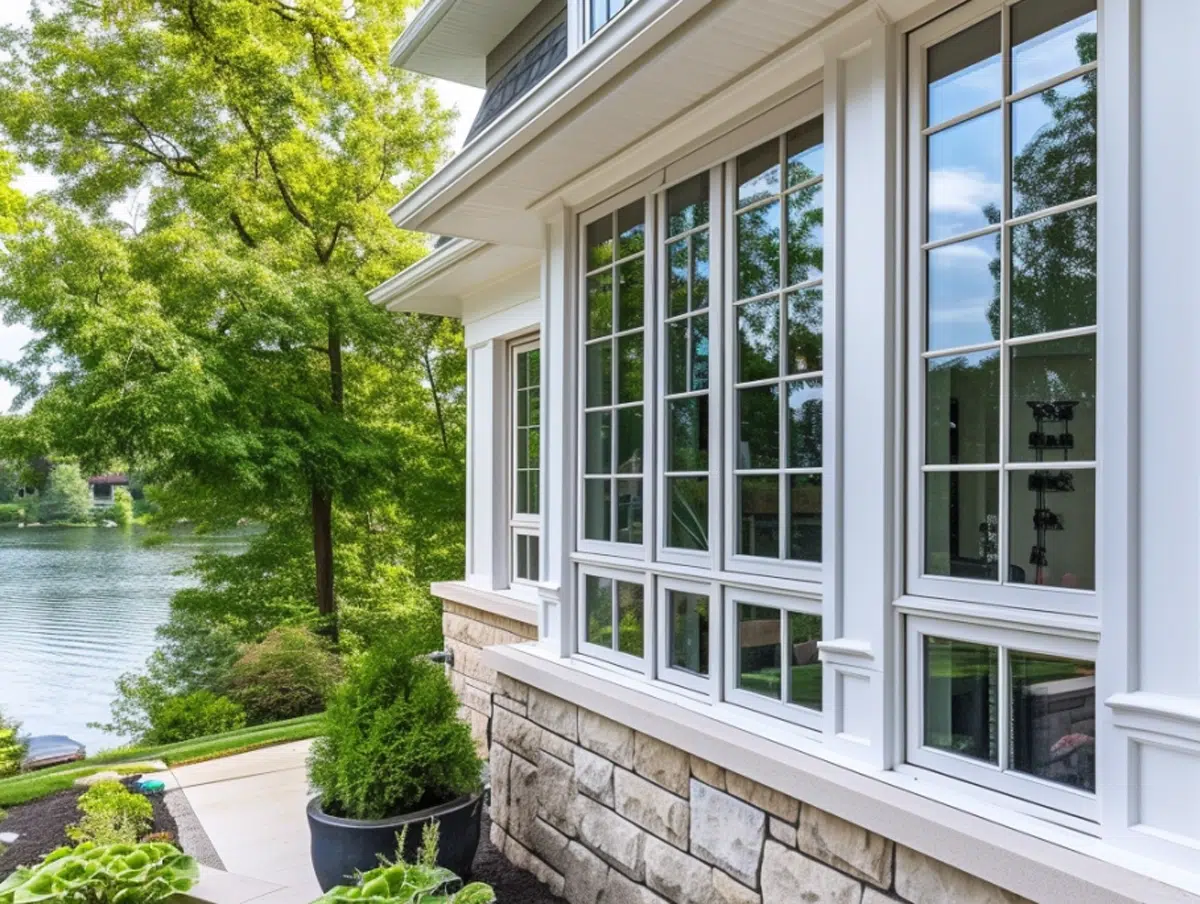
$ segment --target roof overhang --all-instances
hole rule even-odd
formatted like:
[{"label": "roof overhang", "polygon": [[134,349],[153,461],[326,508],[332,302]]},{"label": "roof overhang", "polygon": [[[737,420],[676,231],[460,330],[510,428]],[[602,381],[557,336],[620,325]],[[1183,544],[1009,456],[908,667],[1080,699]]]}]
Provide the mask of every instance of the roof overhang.
[{"label": "roof overhang", "polygon": [[426,75],[479,88],[485,87],[487,55],[539,4],[537,0],[426,0],[393,45],[389,59],[393,66]]},{"label": "roof overhang", "polygon": [[824,57],[822,42],[835,32],[856,26],[877,27],[887,17],[881,3],[862,0],[793,0],[787,3],[765,3],[759,0],[639,0],[393,209],[393,221],[407,229],[539,247],[543,240],[541,212],[559,203],[574,207],[589,199],[588,191],[610,191],[622,181],[648,175],[665,153],[704,145],[729,129],[730,110],[738,115],[764,111],[794,92],[799,81],[820,71]]},{"label": "roof overhang", "polygon": [[500,246],[472,240],[456,239],[436,249],[427,256],[369,292],[368,299],[392,312],[422,313],[466,319],[478,308],[505,304],[505,293],[517,292],[515,301],[536,296],[540,273],[541,252],[518,246]]}]

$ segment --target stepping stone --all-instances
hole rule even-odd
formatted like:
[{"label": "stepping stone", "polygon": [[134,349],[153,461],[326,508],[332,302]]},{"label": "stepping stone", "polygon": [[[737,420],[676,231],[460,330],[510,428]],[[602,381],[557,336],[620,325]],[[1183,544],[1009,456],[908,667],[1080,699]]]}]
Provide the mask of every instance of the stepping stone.
[{"label": "stepping stone", "polygon": [[0,832],[0,845],[10,845],[15,843],[20,838],[19,834],[11,832]]}]

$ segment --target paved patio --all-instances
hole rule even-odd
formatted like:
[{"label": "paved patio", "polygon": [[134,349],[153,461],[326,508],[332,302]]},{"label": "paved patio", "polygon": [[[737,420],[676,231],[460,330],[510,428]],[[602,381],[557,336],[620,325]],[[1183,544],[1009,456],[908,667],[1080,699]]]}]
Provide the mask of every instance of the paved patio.
[{"label": "paved patio", "polygon": [[[231,904],[253,901],[257,904],[300,904],[316,899],[321,893],[310,862],[308,830],[304,812],[310,794],[305,763],[312,741],[301,741],[173,769],[155,776],[164,780],[169,792],[179,791],[187,804],[171,793],[177,804],[172,809],[180,823],[181,844],[208,866],[222,867],[230,877],[206,869],[202,887],[194,895]],[[218,897],[201,891],[214,891],[236,877],[255,881],[237,883]],[[192,825],[185,814],[189,807],[195,819]],[[204,851],[205,835],[212,848]],[[212,852],[220,859],[212,863]]]}]

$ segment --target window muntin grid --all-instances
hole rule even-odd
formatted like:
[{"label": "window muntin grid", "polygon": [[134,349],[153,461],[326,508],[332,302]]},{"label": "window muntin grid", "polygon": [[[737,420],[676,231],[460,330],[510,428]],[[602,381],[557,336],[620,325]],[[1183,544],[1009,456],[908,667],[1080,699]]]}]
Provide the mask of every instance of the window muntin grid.
[{"label": "window muntin grid", "polygon": [[927,48],[922,129],[926,166],[921,264],[926,282],[923,301],[921,503],[924,522],[921,574],[997,584],[1040,585],[1088,592],[1095,587],[1096,235],[1096,18],[1094,2],[1022,0]]},{"label": "window muntin grid", "polygon": [[583,335],[583,539],[637,545],[643,543],[645,337],[646,203],[640,199],[586,226]]},{"label": "window muntin grid", "polygon": [[737,524],[734,553],[741,556],[820,562],[823,393],[822,349],[823,317],[823,122],[820,116],[739,156],[735,162],[733,226],[733,358],[731,370],[735,432],[733,473]]}]

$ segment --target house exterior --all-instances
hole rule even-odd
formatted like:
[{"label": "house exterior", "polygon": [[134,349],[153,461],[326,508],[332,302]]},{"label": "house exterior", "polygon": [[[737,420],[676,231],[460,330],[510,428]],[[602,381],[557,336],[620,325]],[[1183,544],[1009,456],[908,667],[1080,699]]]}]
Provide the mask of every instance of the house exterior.
[{"label": "house exterior", "polygon": [[114,494],[117,487],[129,488],[130,482],[127,474],[107,473],[93,476],[87,478],[92,507],[97,509],[111,507],[114,502]]},{"label": "house exterior", "polygon": [[393,47],[395,66],[488,89],[467,146],[392,211],[397,226],[444,237],[434,252],[372,293],[388,309],[461,317],[469,352],[468,553],[464,580],[439,585],[455,684],[493,768],[493,840],[573,904],[1108,902],[1200,902],[1200,476],[1198,306],[1195,302],[1200,111],[1188,65],[1200,40],[1200,3],[1173,0],[427,0]]}]

